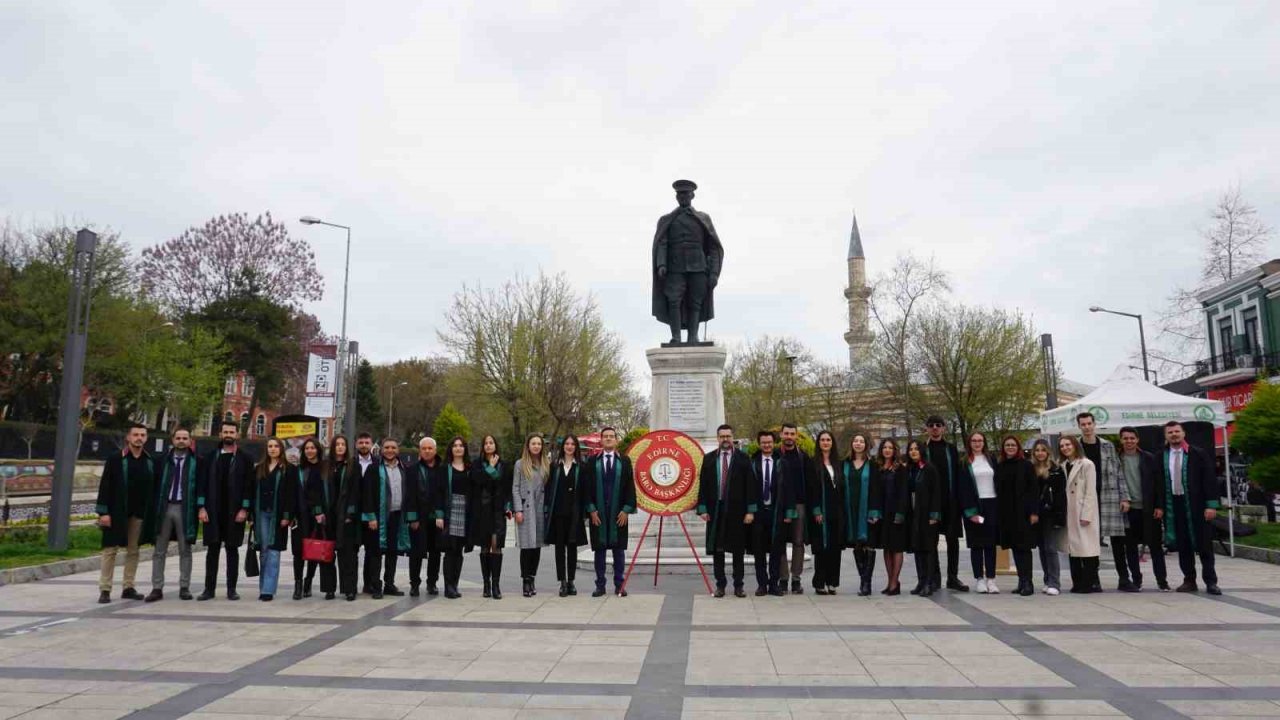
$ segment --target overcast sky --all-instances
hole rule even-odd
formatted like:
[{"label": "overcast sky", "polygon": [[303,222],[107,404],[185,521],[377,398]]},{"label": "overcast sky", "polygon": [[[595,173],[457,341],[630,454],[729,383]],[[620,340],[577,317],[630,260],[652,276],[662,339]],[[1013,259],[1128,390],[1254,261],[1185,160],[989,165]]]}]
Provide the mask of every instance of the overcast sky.
[{"label": "overcast sky", "polygon": [[221,213],[270,211],[314,245],[326,280],[327,298],[312,308],[335,335],[341,318],[343,233],[296,223],[306,213],[353,226],[349,334],[375,362],[436,353],[450,298],[463,282],[499,283],[517,272],[565,271],[579,289],[595,293],[610,323],[625,336],[638,383],[648,382],[643,352],[667,336],[649,313],[649,256],[655,220],[674,206],[670,181],[687,176],[701,185],[694,206],[711,214],[727,248],[712,337],[730,344],[767,333],[794,335],[830,361],[845,360],[845,254],[852,213],[856,210],[871,274],[886,268],[901,250],[934,257],[952,272],[956,300],[1022,309],[1053,337],[1067,377],[1096,385],[1138,347],[1133,322],[1086,312],[1093,303],[1155,316],[1172,287],[1196,279],[1200,250],[1196,233],[1216,195],[1237,181],[1270,224],[1279,226],[1280,6],[1273,2],[1048,3],[830,3],[640,2],[348,3],[309,2],[95,3],[34,0],[0,5],[0,214],[25,225],[67,218],[114,227],[138,250]]}]

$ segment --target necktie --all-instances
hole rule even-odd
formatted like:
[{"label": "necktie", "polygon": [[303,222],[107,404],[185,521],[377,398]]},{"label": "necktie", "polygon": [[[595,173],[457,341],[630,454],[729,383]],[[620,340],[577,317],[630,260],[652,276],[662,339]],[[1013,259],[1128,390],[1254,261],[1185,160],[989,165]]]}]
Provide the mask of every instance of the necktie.
[{"label": "necktie", "polygon": [[612,477],[613,469],[613,457],[612,453],[606,454],[606,467],[605,472],[607,476]]},{"label": "necktie", "polygon": [[720,498],[723,502],[727,496],[727,488],[729,477],[729,456],[727,452],[722,452],[721,457],[721,473]]},{"label": "necktie", "polygon": [[176,458],[176,471],[172,483],[170,498],[170,502],[179,502],[181,498],[179,490],[183,481],[183,468],[184,458]]},{"label": "necktie", "polygon": [[766,505],[771,503],[771,458],[765,458],[764,485],[764,496],[763,500]]},{"label": "necktie", "polygon": [[1183,495],[1184,491],[1182,479],[1182,452],[1179,448],[1171,451],[1173,468],[1171,472],[1171,478],[1173,494],[1179,496]]}]

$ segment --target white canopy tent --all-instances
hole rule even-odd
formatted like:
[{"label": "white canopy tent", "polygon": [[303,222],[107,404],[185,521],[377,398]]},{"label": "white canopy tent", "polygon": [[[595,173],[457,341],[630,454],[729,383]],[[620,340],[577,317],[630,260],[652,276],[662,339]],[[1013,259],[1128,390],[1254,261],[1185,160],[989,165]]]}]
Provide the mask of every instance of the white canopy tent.
[{"label": "white canopy tent", "polygon": [[[1233,516],[1234,508],[1226,426],[1228,419],[1223,401],[1188,397],[1164,390],[1143,380],[1125,365],[1120,365],[1104,383],[1088,394],[1067,405],[1043,412],[1040,417],[1040,427],[1043,434],[1078,434],[1075,419],[1077,414],[1088,411],[1094,415],[1099,432],[1118,432],[1122,427],[1162,425],[1172,420],[1183,422],[1207,422],[1223,429],[1229,518]],[[1229,519],[1230,552],[1234,556],[1234,521]]]}]

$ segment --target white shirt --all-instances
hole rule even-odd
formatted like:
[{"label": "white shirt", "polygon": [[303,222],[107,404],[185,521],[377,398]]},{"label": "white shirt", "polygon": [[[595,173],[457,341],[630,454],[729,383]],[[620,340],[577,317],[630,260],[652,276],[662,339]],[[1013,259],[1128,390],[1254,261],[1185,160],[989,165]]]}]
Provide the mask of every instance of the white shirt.
[{"label": "white shirt", "polygon": [[399,463],[395,463],[386,466],[390,494],[389,511],[394,512],[402,510],[403,500],[403,483]]},{"label": "white shirt", "polygon": [[372,454],[366,456],[357,454],[357,459],[361,469],[362,475],[374,461]]},{"label": "white shirt", "polygon": [[1169,448],[1169,466],[1168,471],[1171,482],[1173,495],[1182,496],[1184,493],[1182,473],[1182,467],[1186,460],[1185,454],[1180,447]]},{"label": "white shirt", "polygon": [[974,458],[972,465],[972,469],[975,479],[977,487],[978,495],[980,499],[990,499],[996,497],[996,491],[994,481],[994,470],[984,455],[980,455]]}]

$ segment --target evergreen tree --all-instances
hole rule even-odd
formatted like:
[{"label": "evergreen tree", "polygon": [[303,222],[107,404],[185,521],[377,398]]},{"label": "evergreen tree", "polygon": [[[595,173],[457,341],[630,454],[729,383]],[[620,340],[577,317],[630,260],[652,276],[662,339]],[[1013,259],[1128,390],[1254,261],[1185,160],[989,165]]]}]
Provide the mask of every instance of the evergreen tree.
[{"label": "evergreen tree", "polygon": [[355,399],[356,409],[356,422],[358,431],[366,431],[373,432],[373,429],[383,427],[385,420],[379,401],[374,376],[373,367],[367,359],[361,359],[356,375]]},{"label": "evergreen tree", "polygon": [[459,436],[466,440],[470,441],[471,429],[469,423],[459,410],[451,402],[447,402],[434,421],[432,431],[437,443],[443,448],[453,437]]}]

